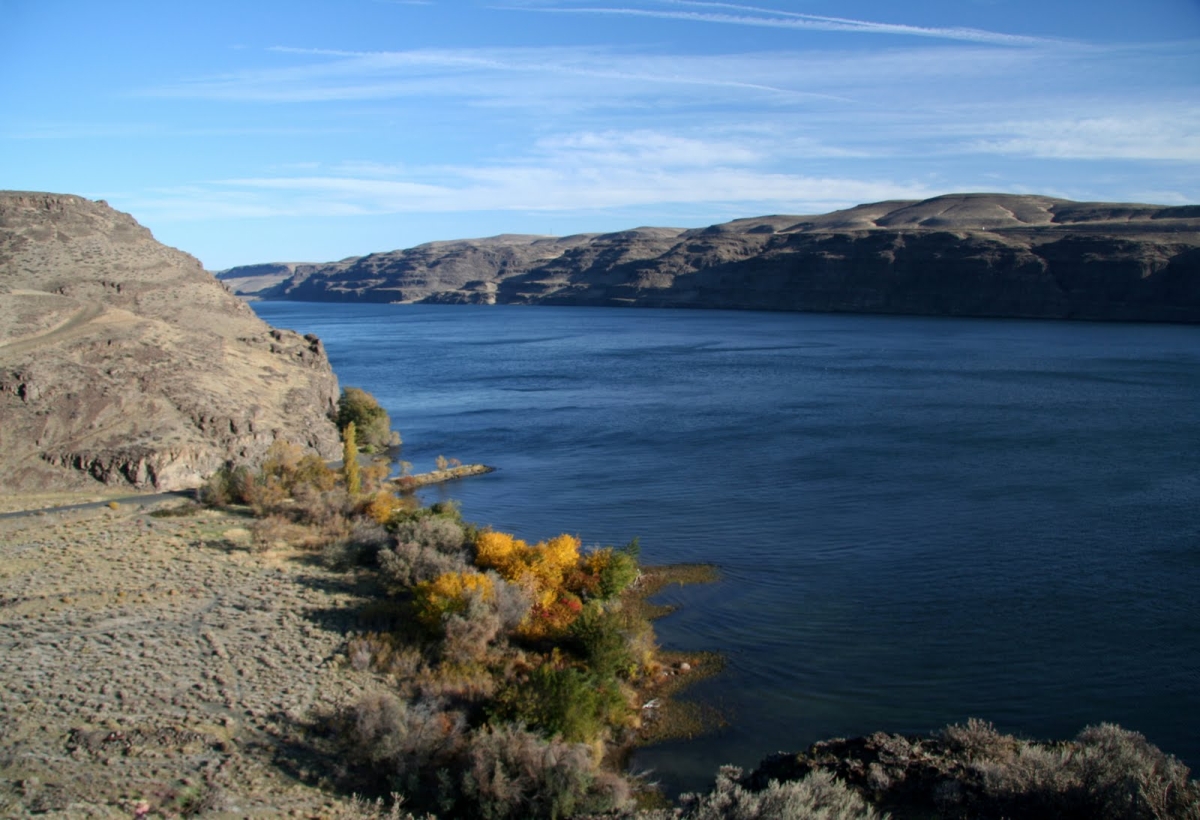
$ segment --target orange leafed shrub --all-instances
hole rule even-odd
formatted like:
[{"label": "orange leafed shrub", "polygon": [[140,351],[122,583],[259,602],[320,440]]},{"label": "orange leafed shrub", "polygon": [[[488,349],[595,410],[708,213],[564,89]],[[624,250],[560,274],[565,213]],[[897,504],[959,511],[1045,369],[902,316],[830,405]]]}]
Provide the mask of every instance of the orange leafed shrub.
[{"label": "orange leafed shrub", "polygon": [[562,586],[565,573],[579,564],[581,543],[579,537],[563,534],[535,547],[536,552],[533,564],[535,575],[544,582],[547,588],[558,588]]},{"label": "orange leafed shrub", "polygon": [[516,583],[532,582],[540,605],[548,606],[555,601],[563,590],[565,575],[579,565],[581,542],[577,537],[565,534],[531,546],[509,534],[489,531],[480,534],[476,541],[476,565],[482,568],[495,569],[505,580]]},{"label": "orange leafed shrub", "polygon": [[526,543],[506,533],[491,531],[487,531],[479,534],[476,540],[476,565],[482,568],[494,569],[507,580],[514,581],[519,580],[524,566],[523,556],[530,550]]},{"label": "orange leafed shrub", "polygon": [[582,601],[577,595],[566,591],[562,591],[545,603],[540,602],[534,605],[529,614],[516,630],[517,634],[528,639],[535,640],[561,635],[578,619],[583,609]]},{"label": "orange leafed shrub", "polygon": [[580,539],[567,533],[531,546],[509,534],[489,531],[480,534],[476,541],[476,565],[482,568],[493,569],[508,582],[531,586],[534,593],[534,608],[518,631],[528,638],[538,638],[561,633],[575,620],[582,608],[579,593],[590,593],[589,582],[593,576],[581,564]]},{"label": "orange leafed shrub", "polygon": [[435,628],[441,624],[444,616],[465,611],[467,607],[468,597],[472,595],[480,595],[486,600],[491,600],[496,594],[491,580],[488,576],[470,570],[444,573],[433,580],[417,584],[414,589],[414,602],[418,619],[428,627]]},{"label": "orange leafed shrub", "polygon": [[410,507],[411,506],[387,490],[378,490],[364,509],[365,514],[377,523],[382,524],[388,523],[396,512]]}]

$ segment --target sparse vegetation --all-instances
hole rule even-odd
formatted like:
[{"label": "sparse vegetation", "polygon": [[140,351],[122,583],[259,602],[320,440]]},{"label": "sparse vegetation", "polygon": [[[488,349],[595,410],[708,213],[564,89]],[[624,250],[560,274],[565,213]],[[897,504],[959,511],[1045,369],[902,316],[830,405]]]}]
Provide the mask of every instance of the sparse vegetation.
[{"label": "sparse vegetation", "polygon": [[874,820],[881,816],[859,794],[828,773],[819,770],[811,772],[799,780],[783,782],[772,780],[762,790],[752,791],[744,788],[739,781],[743,773],[735,767],[725,767],[718,773],[713,791],[703,795],[691,794],[681,797],[682,811],[674,812],[647,813],[644,818],[685,818],[689,820]]},{"label": "sparse vegetation", "polygon": [[[625,808],[631,788],[620,775],[604,768],[608,744],[628,742],[640,719],[642,698],[637,687],[657,670],[650,624],[624,608],[621,594],[638,579],[637,546],[584,550],[578,537],[566,534],[535,544],[466,523],[453,503],[423,508],[385,489],[356,495],[354,469],[322,470],[291,444],[276,443],[258,470],[229,467],[209,480],[202,495],[208,503],[246,503],[254,513],[250,542],[260,550],[286,543],[320,552],[327,566],[364,569],[377,580],[382,596],[361,615],[370,629],[348,641],[347,660],[350,668],[391,676],[390,686],[330,718],[335,757],[349,764],[343,778],[349,789],[376,797],[392,792],[403,795],[406,809],[471,817],[564,817],[579,811],[607,811]],[[348,465],[358,426],[350,421],[343,430]]]},{"label": "sparse vegetation", "polygon": [[[989,722],[973,719],[962,725],[951,725],[932,737],[911,738],[881,733],[858,739],[825,741],[814,745],[805,755],[774,755],[748,776],[736,773],[713,794],[684,804],[696,807],[714,803],[721,793],[739,795],[744,790],[757,793],[776,788],[771,784],[801,782],[817,773],[837,779],[876,809],[898,818],[977,818],[984,820],[1024,817],[1055,820],[1195,820],[1200,817],[1200,783],[1190,779],[1187,768],[1146,741],[1143,735],[1109,724],[1086,728],[1071,742],[1044,743],[1024,740],[999,732]],[[824,817],[815,813],[795,816]]]},{"label": "sparse vegetation", "polygon": [[[777,755],[749,774],[730,768],[722,770],[711,793],[685,795],[677,808],[637,810],[633,782],[611,768],[614,748],[630,742],[642,726],[642,705],[665,672],[649,620],[662,611],[627,593],[635,586],[646,594],[675,579],[712,580],[710,566],[642,578],[638,544],[585,550],[577,536],[565,534],[532,545],[507,533],[468,525],[453,503],[424,508],[383,488],[353,497],[349,471],[334,472],[287,443],[274,444],[259,470],[227,469],[210,478],[201,495],[207,503],[247,503],[258,518],[251,527],[252,543],[262,550],[283,543],[319,550],[326,565],[359,571],[377,583],[380,595],[358,615],[364,630],[347,641],[347,667],[378,676],[376,689],[324,720],[324,745],[339,768],[338,783],[348,791],[368,795],[360,804],[369,816],[401,816],[401,810],[464,818],[555,818],[582,815],[668,820],[780,818],[846,820],[890,815],[899,818],[1110,818],[1122,820],[1200,819],[1200,787],[1183,765],[1136,734],[1108,724],[1087,728],[1071,743],[1039,744],[1020,740],[979,719],[948,727],[932,738],[885,735],[815,745],[806,756]],[[356,424],[346,427],[347,451],[355,440]]]}]

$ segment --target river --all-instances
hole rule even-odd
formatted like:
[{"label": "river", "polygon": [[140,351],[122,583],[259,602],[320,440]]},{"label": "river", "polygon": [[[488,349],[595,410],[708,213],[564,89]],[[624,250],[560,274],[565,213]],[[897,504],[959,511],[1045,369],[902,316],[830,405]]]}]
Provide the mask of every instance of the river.
[{"label": "river", "polygon": [[643,309],[256,303],[254,308],[270,323],[320,335],[343,385],[362,386],[380,399],[405,437],[403,457],[422,471],[439,455],[498,466],[496,473],[427,491],[427,498],[456,497],[467,518],[533,540],[571,531],[590,544],[618,544],[640,536],[645,563],[714,562],[722,570],[720,583],[666,593],[681,609],[657,625],[663,646],[723,652],[728,669],[687,693],[722,710],[730,724],[710,736],[643,750],[633,761],[674,791],[704,787],[722,762],[749,766],[776,750],[798,751],[819,738],[887,731],[926,732],[975,716],[1026,737],[1071,737],[1086,725],[1107,721],[1138,731],[1195,769],[1200,758],[1200,327],[1185,326]]}]

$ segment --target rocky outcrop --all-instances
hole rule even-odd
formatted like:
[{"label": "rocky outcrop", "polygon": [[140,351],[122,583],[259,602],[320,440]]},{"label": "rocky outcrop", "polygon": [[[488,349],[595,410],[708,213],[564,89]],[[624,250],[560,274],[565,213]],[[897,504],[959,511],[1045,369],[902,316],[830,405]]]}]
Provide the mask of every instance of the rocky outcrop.
[{"label": "rocky outcrop", "polygon": [[1031,741],[998,732],[990,723],[973,719],[929,736],[905,736],[880,732],[864,737],[821,741],[799,754],[778,753],[767,758],[749,775],[733,770],[725,772],[724,791],[760,793],[774,784],[800,781],[814,772],[827,772],[862,796],[871,805],[898,820],[937,818],[1040,818],[1121,820],[1195,817],[1200,800],[1200,784],[1182,762],[1150,743],[1143,735],[1109,723],[1085,728],[1072,741]]},{"label": "rocky outcrop", "polygon": [[0,488],[9,491],[85,487],[99,482],[165,490],[192,486],[227,460],[254,460],[278,437],[289,438],[334,459],[341,452],[330,416],[337,398],[337,383],[318,338],[270,328],[188,255],[159,243],[130,216],[77,196],[0,191],[0,441]]},{"label": "rocky outcrop", "polygon": [[1188,322],[1200,321],[1200,207],[1074,202],[1046,197],[991,194],[954,194],[923,201],[885,201],[818,216],[774,216],[744,219],[700,229],[651,228],[559,238],[513,236],[435,243],[323,265],[304,265],[276,284],[246,289],[244,268],[219,274],[241,284],[238,293],[266,299],[504,304],[611,305]]}]

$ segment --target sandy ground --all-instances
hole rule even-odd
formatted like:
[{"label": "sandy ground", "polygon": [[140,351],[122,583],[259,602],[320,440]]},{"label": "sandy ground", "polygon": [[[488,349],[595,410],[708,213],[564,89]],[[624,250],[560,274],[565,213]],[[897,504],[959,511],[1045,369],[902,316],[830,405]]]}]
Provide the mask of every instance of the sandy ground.
[{"label": "sandy ground", "polygon": [[142,800],[157,818],[203,809],[204,816],[337,816],[350,802],[315,786],[316,768],[293,743],[305,717],[354,697],[363,681],[344,667],[340,655],[361,595],[347,576],[328,572],[302,554],[250,553],[244,520],[210,510],[179,518],[152,518],[145,507],[125,503],[115,510],[104,508],[0,520],[0,816],[133,817]]}]

